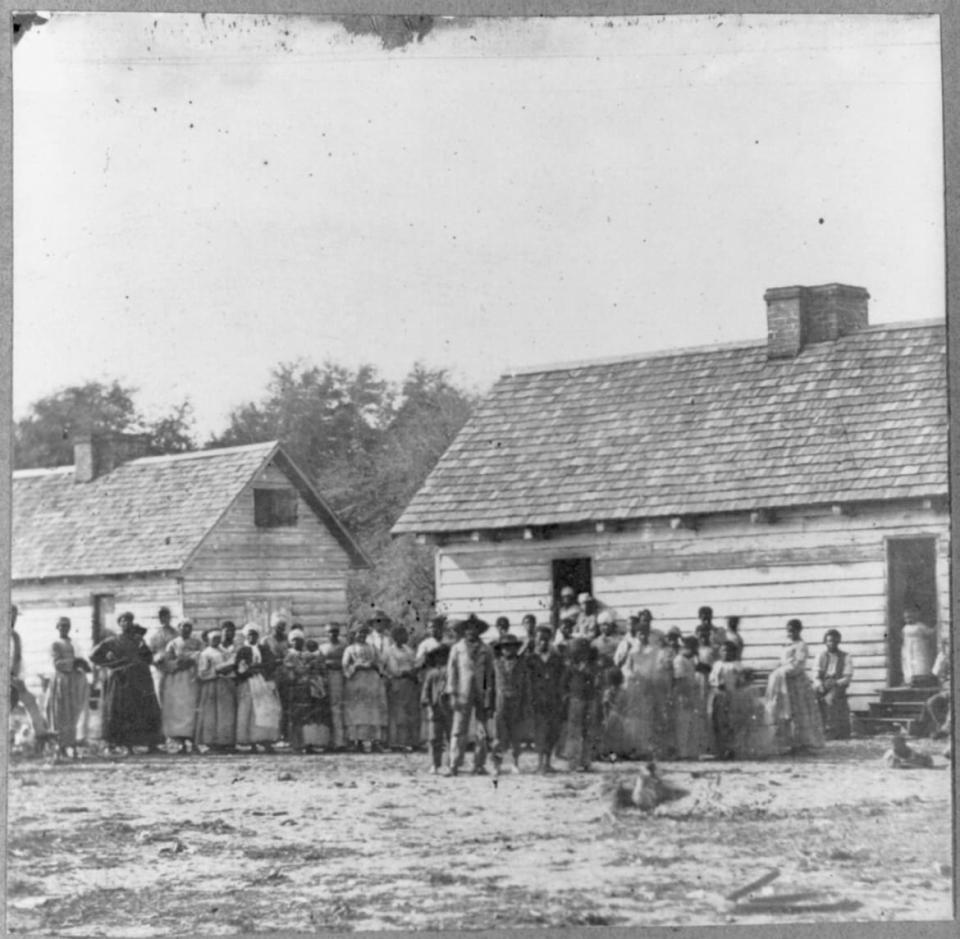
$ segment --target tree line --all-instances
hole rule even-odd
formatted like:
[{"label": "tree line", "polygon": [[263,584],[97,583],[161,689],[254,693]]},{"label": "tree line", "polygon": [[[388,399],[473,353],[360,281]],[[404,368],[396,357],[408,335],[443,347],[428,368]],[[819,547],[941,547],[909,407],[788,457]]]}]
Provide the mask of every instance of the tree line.
[{"label": "tree line", "polygon": [[359,613],[373,604],[416,618],[427,616],[435,598],[432,551],[406,536],[391,540],[389,529],[466,421],[477,401],[477,394],[455,384],[446,370],[416,364],[401,382],[388,382],[372,364],[351,369],[329,361],[321,365],[300,361],[277,364],[262,396],[232,409],[225,429],[200,442],[195,435],[192,407],[188,399],[176,404],[158,418],[147,418],[137,403],[138,389],[115,380],[70,386],[34,402],[13,428],[15,468],[48,467],[73,464],[73,437],[84,432],[139,434],[150,456],[279,440],[293,459],[311,476],[319,490],[372,558],[373,569],[352,574],[348,589],[350,613]]}]

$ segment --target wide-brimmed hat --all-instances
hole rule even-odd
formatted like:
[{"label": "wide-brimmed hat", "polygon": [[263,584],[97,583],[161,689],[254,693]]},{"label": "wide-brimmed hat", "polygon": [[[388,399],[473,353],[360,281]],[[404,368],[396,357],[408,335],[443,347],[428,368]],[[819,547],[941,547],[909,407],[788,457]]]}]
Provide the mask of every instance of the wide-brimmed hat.
[{"label": "wide-brimmed hat", "polygon": [[375,622],[384,622],[389,624],[392,621],[385,611],[375,607],[368,615],[365,621],[368,625]]},{"label": "wide-brimmed hat", "polygon": [[522,645],[522,641],[519,637],[512,633],[507,633],[499,638],[496,644],[501,647],[512,646],[518,646]]}]

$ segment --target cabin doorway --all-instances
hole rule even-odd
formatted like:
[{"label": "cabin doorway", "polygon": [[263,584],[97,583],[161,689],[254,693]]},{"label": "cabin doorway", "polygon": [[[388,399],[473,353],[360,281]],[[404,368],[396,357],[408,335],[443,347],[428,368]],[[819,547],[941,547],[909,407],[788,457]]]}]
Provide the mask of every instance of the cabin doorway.
[{"label": "cabin doorway", "polygon": [[917,607],[922,623],[937,626],[938,610],[936,579],[936,538],[932,536],[887,539],[887,655],[888,687],[898,687],[903,683],[902,654],[903,609],[911,605]]},{"label": "cabin doorway", "polygon": [[592,593],[592,570],[591,557],[576,557],[572,558],[553,559],[552,564],[552,617],[554,628],[558,627],[558,617],[560,594],[563,587],[571,587],[576,595],[583,593]]},{"label": "cabin doorway", "polygon": [[103,640],[112,628],[110,624],[114,621],[115,607],[115,597],[111,594],[99,594],[92,597],[92,618],[91,643],[93,647]]}]

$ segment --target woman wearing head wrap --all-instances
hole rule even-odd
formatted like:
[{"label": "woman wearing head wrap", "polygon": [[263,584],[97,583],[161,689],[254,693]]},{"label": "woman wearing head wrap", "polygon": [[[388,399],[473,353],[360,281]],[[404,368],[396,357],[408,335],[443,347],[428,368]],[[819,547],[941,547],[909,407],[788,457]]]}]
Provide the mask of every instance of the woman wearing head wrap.
[{"label": "woman wearing head wrap", "polygon": [[344,727],[343,705],[344,697],[343,656],[347,646],[340,638],[341,629],[339,623],[330,623],[327,627],[327,638],[319,647],[319,653],[323,660],[326,687],[330,712],[331,744],[336,749],[343,749],[346,742]]},{"label": "woman wearing head wrap", "polygon": [[407,644],[408,634],[406,628],[398,624],[392,631],[391,641],[384,654],[384,665],[388,683],[388,743],[391,748],[401,748],[409,751],[420,744],[420,724],[421,720],[418,670],[414,650]]},{"label": "woman wearing head wrap", "polygon": [[822,722],[812,686],[806,671],[808,648],[801,638],[802,624],[799,619],[792,619],[787,622],[788,643],[782,653],[780,665],[770,673],[767,688],[766,699],[769,716],[776,727],[778,746],[783,749],[794,750],[822,747],[824,742]]},{"label": "woman wearing head wrap", "polygon": [[193,635],[193,623],[189,620],[183,620],[179,627],[180,635],[168,644],[160,662],[163,677],[161,687],[162,727],[165,736],[179,741],[179,754],[187,753],[187,743],[193,741],[196,727],[196,711],[199,693],[199,685],[197,679],[197,659],[203,645],[200,639]]},{"label": "woman wearing head wrap", "polygon": [[119,636],[110,636],[98,644],[91,653],[90,662],[106,669],[102,702],[102,738],[109,746],[124,746],[132,755],[134,745],[146,746],[155,753],[163,742],[161,713],[150,669],[152,654],[143,640],[143,629],[135,624],[132,613],[123,613],[119,619],[122,631]]},{"label": "woman wearing head wrap", "polygon": [[358,748],[368,752],[381,741],[381,728],[388,723],[382,697],[380,662],[374,647],[367,642],[367,627],[361,624],[355,630],[343,655],[344,695],[344,721],[346,738]]},{"label": "woman wearing head wrap", "polygon": [[253,623],[244,627],[245,644],[237,650],[232,667],[237,694],[236,744],[250,747],[254,753],[259,745],[267,752],[272,752],[272,746],[280,737],[281,708],[278,694],[272,680],[273,666],[269,650],[259,645],[259,628]]},{"label": "woman wearing head wrap", "polygon": [[663,721],[672,677],[664,671],[661,660],[662,635],[652,629],[652,614],[645,608],[631,624],[636,633],[618,647],[614,661],[624,675],[623,726],[622,730],[625,752],[618,755],[634,758],[649,758],[661,755],[669,743]]},{"label": "woman wearing head wrap", "polygon": [[329,712],[322,671],[322,661],[318,654],[309,655],[305,650],[305,635],[301,627],[295,625],[288,636],[290,645],[284,659],[283,668],[287,693],[287,721],[286,736],[291,748],[296,751],[311,750],[315,747],[326,747],[329,742]]},{"label": "woman wearing head wrap", "polygon": [[232,749],[235,742],[236,702],[236,686],[227,673],[231,668],[231,656],[222,649],[222,633],[220,629],[208,629],[204,634],[206,645],[197,657],[197,678],[199,689],[195,743],[215,750]]},{"label": "woman wearing head wrap", "polygon": [[814,687],[820,709],[826,739],[849,739],[851,731],[849,707],[847,701],[847,690],[853,678],[853,661],[850,655],[840,649],[841,635],[837,629],[829,629],[824,636],[825,648],[818,657]]},{"label": "woman wearing head wrap", "polygon": [[57,735],[59,755],[66,756],[68,748],[72,748],[74,759],[77,755],[77,725],[86,708],[89,693],[86,673],[90,671],[90,665],[83,659],[75,656],[73,645],[69,638],[71,623],[68,617],[61,617],[56,625],[60,638],[52,644],[52,656],[54,673],[47,704],[47,720],[50,731]]}]

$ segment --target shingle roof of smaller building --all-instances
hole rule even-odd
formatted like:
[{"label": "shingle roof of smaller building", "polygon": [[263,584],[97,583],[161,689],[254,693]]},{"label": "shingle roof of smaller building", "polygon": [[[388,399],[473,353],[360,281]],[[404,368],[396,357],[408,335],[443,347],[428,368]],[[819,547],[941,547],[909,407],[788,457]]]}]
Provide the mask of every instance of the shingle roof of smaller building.
[{"label": "shingle roof of smaller building", "polygon": [[[13,485],[12,576],[13,580],[124,574],[179,570],[240,492],[270,459],[279,459],[295,476],[299,474],[275,441],[247,446],[132,460],[89,482],[75,483],[73,467],[14,472]],[[362,554],[324,504],[312,505],[355,559]],[[304,496],[316,503],[318,499],[303,480],[297,480]]]},{"label": "shingle roof of smaller building", "polygon": [[947,488],[946,330],[942,321],[869,327],[837,340],[809,345],[793,358],[768,360],[766,343],[688,350],[508,374],[501,378],[435,468],[394,527],[394,533],[460,531],[747,510],[764,508],[946,495]]}]

